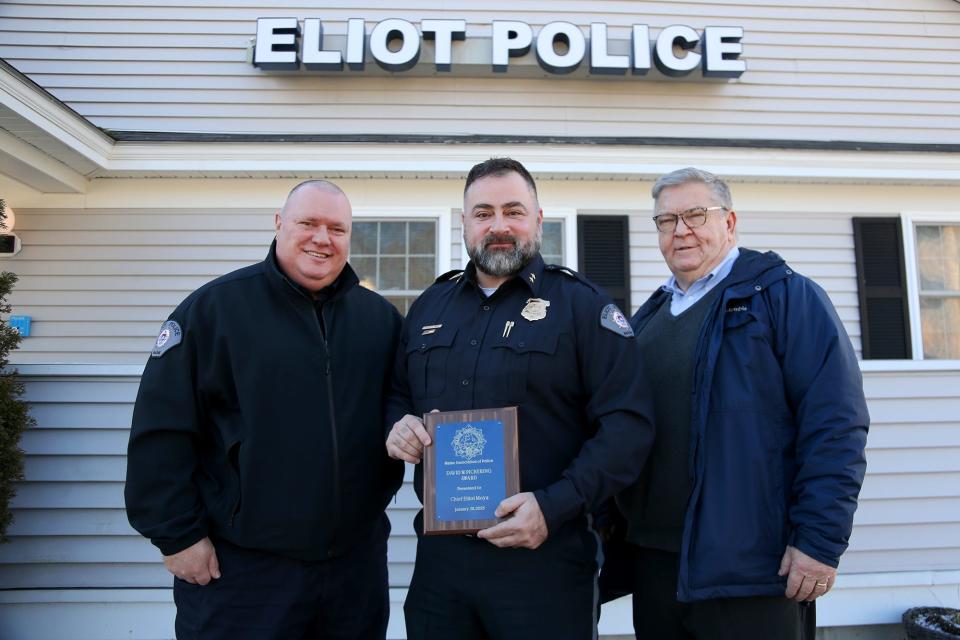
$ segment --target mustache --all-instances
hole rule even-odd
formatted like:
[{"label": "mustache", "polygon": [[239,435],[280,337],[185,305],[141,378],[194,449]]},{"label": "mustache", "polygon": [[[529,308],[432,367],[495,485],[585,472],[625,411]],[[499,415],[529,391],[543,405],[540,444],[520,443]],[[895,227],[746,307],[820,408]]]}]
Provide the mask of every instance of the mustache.
[{"label": "mustache", "polygon": [[487,249],[492,244],[500,244],[509,243],[516,247],[518,243],[515,236],[508,234],[499,235],[493,234],[489,234],[483,237],[482,248]]}]

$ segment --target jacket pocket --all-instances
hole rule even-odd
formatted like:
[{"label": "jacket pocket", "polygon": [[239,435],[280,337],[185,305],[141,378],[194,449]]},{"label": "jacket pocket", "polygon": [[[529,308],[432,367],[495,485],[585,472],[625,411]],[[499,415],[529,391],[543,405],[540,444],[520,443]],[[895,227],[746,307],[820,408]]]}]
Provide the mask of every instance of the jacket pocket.
[{"label": "jacket pocket", "polygon": [[455,327],[441,327],[436,333],[412,337],[406,349],[408,379],[412,396],[416,398],[431,398],[441,395],[446,387],[448,362],[457,331]]}]

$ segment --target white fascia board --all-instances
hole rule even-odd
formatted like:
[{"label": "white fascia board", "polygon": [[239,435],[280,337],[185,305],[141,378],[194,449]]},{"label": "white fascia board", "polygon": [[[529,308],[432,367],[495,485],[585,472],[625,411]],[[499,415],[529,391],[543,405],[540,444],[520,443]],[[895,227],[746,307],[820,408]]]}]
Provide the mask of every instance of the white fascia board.
[{"label": "white fascia board", "polygon": [[65,107],[55,99],[38,89],[28,82],[0,66],[0,103],[101,167],[105,166],[114,144],[113,140],[88,121]]},{"label": "white fascia board", "polygon": [[5,174],[40,192],[47,193],[83,193],[86,189],[88,181],[84,176],[43,152],[0,129],[0,172]]},{"label": "white fascia board", "polygon": [[150,172],[195,176],[257,173],[394,174],[462,177],[479,159],[494,156],[510,156],[521,160],[535,175],[595,178],[650,179],[683,166],[695,165],[738,181],[830,182],[837,183],[954,183],[960,181],[960,153],[807,150],[699,147],[536,144],[496,145],[492,144],[336,143],[116,143],[99,177]]}]

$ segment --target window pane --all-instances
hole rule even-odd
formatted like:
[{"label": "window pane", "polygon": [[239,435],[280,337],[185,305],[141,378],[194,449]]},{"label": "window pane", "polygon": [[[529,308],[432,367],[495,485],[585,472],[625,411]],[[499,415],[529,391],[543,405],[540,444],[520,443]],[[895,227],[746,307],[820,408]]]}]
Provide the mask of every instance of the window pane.
[{"label": "window pane", "polygon": [[414,257],[409,259],[409,285],[405,288],[423,290],[430,286],[436,278],[435,269],[435,259],[431,257],[427,258]]},{"label": "window pane", "polygon": [[921,291],[960,291],[960,225],[932,225],[916,225],[917,260]]},{"label": "window pane", "polygon": [[436,252],[435,227],[435,223],[431,222],[409,222],[410,254],[417,254],[434,255]]},{"label": "window pane", "polygon": [[380,254],[387,254],[402,255],[406,253],[406,222],[380,222]]},{"label": "window pane", "polygon": [[361,282],[364,286],[373,290],[379,290],[379,285],[376,270],[376,258],[369,257],[363,258],[351,258],[350,263]]},{"label": "window pane", "polygon": [[542,243],[541,252],[544,258],[545,262],[562,264],[563,248],[563,222],[559,221],[544,221],[543,226]]},{"label": "window pane", "polygon": [[960,225],[942,226],[942,252],[944,263],[945,289],[951,291],[960,291]]},{"label": "window pane", "polygon": [[352,226],[351,237],[351,255],[363,254],[368,255],[376,255],[378,222],[359,222],[355,221]]},{"label": "window pane", "polygon": [[960,298],[952,298],[929,297],[920,297],[921,322],[924,358],[931,359],[960,359]]},{"label": "window pane", "polygon": [[923,258],[918,260],[920,283],[921,290],[930,291],[940,291],[944,290],[946,284],[942,261],[938,259]]},{"label": "window pane", "polygon": [[400,258],[380,258],[380,290],[401,289],[407,289],[406,282],[406,258],[398,257]]}]

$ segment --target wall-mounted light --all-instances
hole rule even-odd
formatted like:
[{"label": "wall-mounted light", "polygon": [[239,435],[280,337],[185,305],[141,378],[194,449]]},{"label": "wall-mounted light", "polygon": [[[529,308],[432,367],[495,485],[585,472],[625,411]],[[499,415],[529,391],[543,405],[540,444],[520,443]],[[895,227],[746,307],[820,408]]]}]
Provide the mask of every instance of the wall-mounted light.
[{"label": "wall-mounted light", "polygon": [[2,222],[0,220],[0,257],[10,257],[19,253],[22,248],[20,238],[13,233],[15,225],[16,218],[14,210],[9,206],[4,206],[5,216]]}]

